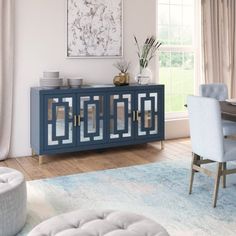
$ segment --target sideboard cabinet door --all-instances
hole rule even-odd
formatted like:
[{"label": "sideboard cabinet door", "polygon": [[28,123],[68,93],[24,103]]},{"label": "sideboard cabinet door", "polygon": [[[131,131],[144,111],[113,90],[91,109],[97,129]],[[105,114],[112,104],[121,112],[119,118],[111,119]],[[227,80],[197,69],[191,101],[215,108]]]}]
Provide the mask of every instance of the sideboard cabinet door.
[{"label": "sideboard cabinet door", "polygon": [[136,137],[137,139],[150,138],[150,139],[159,137],[160,138],[164,138],[164,91],[162,90],[146,90],[148,91],[144,91],[136,92],[136,100],[135,98],[136,104],[137,113],[136,116],[137,120],[136,125]]},{"label": "sideboard cabinet door", "polygon": [[75,95],[51,95],[44,95],[44,107],[43,105],[44,113],[44,150],[51,149],[55,149],[69,147],[74,147],[76,144],[76,127],[74,127],[74,116],[76,113],[75,99],[76,99]]},{"label": "sideboard cabinet door", "polygon": [[79,125],[78,134],[78,146],[84,145],[88,145],[99,144],[104,143],[106,138],[105,133],[105,109],[106,111],[105,102],[105,97],[103,94],[95,93],[88,93],[84,94],[78,94],[77,102],[78,110],[78,127]]},{"label": "sideboard cabinet door", "polygon": [[108,113],[109,121],[107,125],[108,127],[108,136],[109,142],[125,142],[128,140],[134,139],[133,118],[133,112],[134,102],[133,97],[134,93],[133,92],[129,92],[125,91],[127,92],[120,92],[110,93],[108,96],[108,109],[109,109]]}]

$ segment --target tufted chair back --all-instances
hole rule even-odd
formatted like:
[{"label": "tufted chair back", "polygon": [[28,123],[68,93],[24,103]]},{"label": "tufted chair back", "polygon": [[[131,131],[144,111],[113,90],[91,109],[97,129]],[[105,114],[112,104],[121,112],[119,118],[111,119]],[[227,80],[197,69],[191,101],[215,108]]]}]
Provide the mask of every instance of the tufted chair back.
[{"label": "tufted chair back", "polygon": [[200,96],[205,97],[215,98],[216,99],[220,101],[226,101],[224,100],[228,99],[228,89],[226,85],[227,84],[221,83],[213,83],[211,84],[206,84],[200,85]]}]

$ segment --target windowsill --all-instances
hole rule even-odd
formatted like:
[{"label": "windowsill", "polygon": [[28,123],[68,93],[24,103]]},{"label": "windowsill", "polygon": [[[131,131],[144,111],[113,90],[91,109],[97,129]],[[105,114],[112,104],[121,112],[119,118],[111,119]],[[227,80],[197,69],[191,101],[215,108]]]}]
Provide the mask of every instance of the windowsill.
[{"label": "windowsill", "polygon": [[186,112],[181,112],[177,113],[177,112],[175,113],[165,113],[165,119],[166,121],[175,120],[181,120],[188,119],[188,113]]}]

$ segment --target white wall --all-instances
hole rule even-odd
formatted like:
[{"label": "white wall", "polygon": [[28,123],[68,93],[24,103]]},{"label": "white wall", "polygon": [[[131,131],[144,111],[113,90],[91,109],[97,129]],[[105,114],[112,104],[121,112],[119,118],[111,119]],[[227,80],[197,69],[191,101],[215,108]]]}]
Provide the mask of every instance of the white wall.
[{"label": "white wall", "polygon": [[[28,155],[31,153],[30,144],[30,108],[30,87],[38,85],[39,78],[44,70],[59,70],[62,76],[66,77],[79,75],[83,76],[88,83],[111,83],[114,76],[117,72],[113,67],[114,59],[65,59],[65,0],[16,0],[16,14],[15,53],[15,83],[13,129],[11,151],[10,156],[15,157]],[[131,61],[134,68],[137,64],[136,50],[133,41],[133,34],[135,34],[140,40],[151,34],[155,34],[155,0],[124,0],[124,55],[126,59]],[[154,62],[151,67],[155,72]]]}]

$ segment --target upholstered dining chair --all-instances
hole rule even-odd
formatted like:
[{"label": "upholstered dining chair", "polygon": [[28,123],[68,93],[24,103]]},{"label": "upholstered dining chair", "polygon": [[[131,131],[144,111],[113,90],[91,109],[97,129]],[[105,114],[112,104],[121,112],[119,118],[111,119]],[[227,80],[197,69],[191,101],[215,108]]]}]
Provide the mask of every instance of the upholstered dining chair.
[{"label": "upholstered dining chair", "polygon": [[226,101],[224,100],[228,99],[228,89],[226,84],[222,83],[213,83],[211,84],[204,84],[200,85],[200,96],[214,98],[218,100],[219,101]]},{"label": "upholstered dining chair", "polygon": [[[223,188],[227,187],[226,186],[226,175],[236,173],[236,169],[227,170],[227,162],[236,160],[236,141],[224,138],[223,133],[221,119],[221,114],[219,102],[216,99],[210,98],[192,96],[188,96],[187,101],[188,110],[189,114],[190,132],[192,147],[193,156],[191,168],[191,173],[189,190],[189,194],[191,194],[192,190],[194,175],[197,172],[201,172],[206,174],[215,178],[215,184],[213,198],[213,207],[217,206],[216,205],[218,192],[220,180],[221,176],[223,179]],[[207,169],[201,166],[202,164],[206,164],[216,162],[217,164],[216,172]]]},{"label": "upholstered dining chair", "polygon": [[[218,100],[219,101],[226,101],[224,100],[228,99],[228,89],[226,84],[222,83],[213,83],[211,84],[204,84],[200,85],[200,96],[214,98]],[[227,120],[222,120],[222,122],[223,132],[224,136],[236,135],[236,122],[234,122]]]}]

